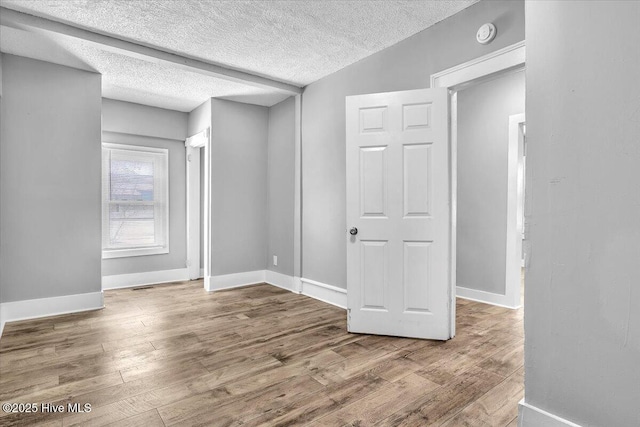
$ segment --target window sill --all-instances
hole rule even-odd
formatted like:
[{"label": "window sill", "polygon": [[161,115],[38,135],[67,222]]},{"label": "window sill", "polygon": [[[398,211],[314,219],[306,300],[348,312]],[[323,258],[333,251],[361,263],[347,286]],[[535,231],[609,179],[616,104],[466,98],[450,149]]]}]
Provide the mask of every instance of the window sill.
[{"label": "window sill", "polygon": [[102,252],[102,259],[108,259],[130,257],[143,256],[165,254],[169,254],[169,248],[165,246],[166,247],[139,248],[120,249],[104,250]]}]

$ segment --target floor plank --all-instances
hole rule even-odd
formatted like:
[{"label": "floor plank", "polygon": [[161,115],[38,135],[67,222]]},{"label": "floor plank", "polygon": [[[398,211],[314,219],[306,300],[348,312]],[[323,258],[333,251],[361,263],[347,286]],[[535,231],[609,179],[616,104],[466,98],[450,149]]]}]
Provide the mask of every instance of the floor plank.
[{"label": "floor plank", "polygon": [[201,280],[153,286],[140,290],[125,289],[105,291],[106,309],[7,324],[0,342],[0,401],[5,402],[47,402],[58,405],[91,403],[91,412],[18,414],[0,413],[0,426],[53,425],[123,425],[328,426],[332,425],[495,426],[503,427],[517,425],[517,404],[523,394],[523,353],[522,310],[510,310],[465,300],[457,301],[457,337],[446,342],[347,333],[345,310],[265,284],[213,293],[204,292]]}]

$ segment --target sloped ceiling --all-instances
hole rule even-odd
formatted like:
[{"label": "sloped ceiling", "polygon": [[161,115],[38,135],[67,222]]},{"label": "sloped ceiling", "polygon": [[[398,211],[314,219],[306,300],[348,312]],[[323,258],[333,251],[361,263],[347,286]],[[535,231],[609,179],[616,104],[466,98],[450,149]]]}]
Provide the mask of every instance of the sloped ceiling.
[{"label": "sloped ceiling", "polygon": [[[167,51],[301,86],[306,85],[400,41],[469,6],[477,0],[413,0],[307,1],[301,0],[285,1],[119,0],[0,0],[1,6]],[[85,45],[81,40],[69,40],[2,26],[0,49],[5,52],[93,70],[103,74],[104,96],[189,112],[209,97],[222,97],[262,105],[272,105],[287,97],[280,92],[248,86],[140,60]]]}]

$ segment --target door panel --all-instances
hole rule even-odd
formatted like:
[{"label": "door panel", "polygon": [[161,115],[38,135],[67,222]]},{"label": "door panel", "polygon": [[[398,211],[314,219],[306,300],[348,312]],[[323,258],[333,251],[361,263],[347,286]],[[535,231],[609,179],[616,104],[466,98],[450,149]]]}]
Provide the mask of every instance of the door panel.
[{"label": "door panel", "polygon": [[387,187],[386,162],[386,147],[363,147],[360,152],[360,178],[361,216],[374,216],[383,217],[385,216],[387,201],[386,191]]},{"label": "door panel", "polygon": [[383,310],[387,311],[387,303],[386,299],[388,280],[388,242],[384,241],[361,241],[361,267],[362,272],[360,285],[362,294],[362,299],[361,308]]},{"label": "door panel", "polygon": [[451,241],[451,186],[448,117],[449,100],[446,89],[426,89],[346,97],[347,148],[347,224],[349,229],[357,227],[357,235],[347,234],[349,331],[445,340],[452,337],[451,319],[455,316],[450,271]]},{"label": "door panel", "polygon": [[430,177],[431,171],[431,144],[414,144],[412,145],[403,145],[404,152],[403,163],[404,178],[403,182],[404,196],[404,216],[429,216],[430,208],[429,204],[431,199],[431,181]]},{"label": "door panel", "polygon": [[423,241],[425,242],[404,242],[404,279],[403,283],[405,300],[404,307],[404,312],[429,312],[429,290],[431,283],[429,275],[431,267],[430,264],[430,246],[432,242]]}]

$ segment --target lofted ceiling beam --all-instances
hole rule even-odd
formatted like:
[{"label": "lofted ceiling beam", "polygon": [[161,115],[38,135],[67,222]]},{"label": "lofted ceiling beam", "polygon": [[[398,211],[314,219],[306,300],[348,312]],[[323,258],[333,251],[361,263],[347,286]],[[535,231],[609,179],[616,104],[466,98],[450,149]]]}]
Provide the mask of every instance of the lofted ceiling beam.
[{"label": "lofted ceiling beam", "polygon": [[85,41],[105,50],[150,62],[182,69],[188,71],[252,86],[278,91],[292,95],[302,94],[302,88],[290,84],[194,58],[163,50],[157,47],[145,45],[108,35],[77,27],[53,20],[32,15],[3,7],[0,7],[0,25],[57,34]]}]

